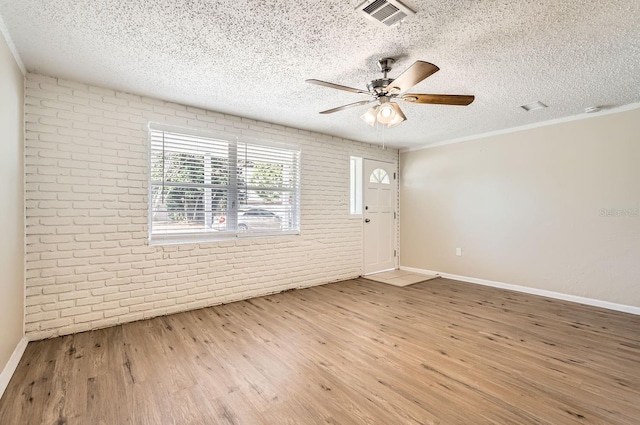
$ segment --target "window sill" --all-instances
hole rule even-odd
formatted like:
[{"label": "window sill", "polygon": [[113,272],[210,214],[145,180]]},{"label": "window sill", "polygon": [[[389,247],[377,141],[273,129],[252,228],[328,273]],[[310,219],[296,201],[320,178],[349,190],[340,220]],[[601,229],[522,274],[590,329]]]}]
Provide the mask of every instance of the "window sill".
[{"label": "window sill", "polygon": [[252,232],[232,234],[209,234],[187,235],[155,235],[147,240],[150,246],[188,244],[195,244],[228,241],[254,239],[293,236],[300,236],[301,232],[298,230],[274,232]]}]

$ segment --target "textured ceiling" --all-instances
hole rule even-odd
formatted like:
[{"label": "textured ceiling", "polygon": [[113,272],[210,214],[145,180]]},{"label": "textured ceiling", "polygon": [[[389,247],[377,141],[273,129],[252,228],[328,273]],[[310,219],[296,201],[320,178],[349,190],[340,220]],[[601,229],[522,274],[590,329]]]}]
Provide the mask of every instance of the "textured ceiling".
[{"label": "textured ceiling", "polygon": [[[0,0],[0,13],[28,71],[70,79],[256,119],[353,139],[402,147],[417,146],[579,114],[592,105],[611,107],[640,102],[640,2],[636,0],[598,0],[404,1],[418,13],[398,27],[383,29],[354,12],[361,0],[326,0],[322,2],[279,0],[153,0],[19,0]],[[323,116],[317,112],[363,99],[358,95],[304,83],[305,79],[314,78],[364,89],[367,82],[380,76],[376,63],[378,57],[389,56],[399,59],[389,76],[394,77],[416,60],[432,62],[442,69],[415,87],[414,93],[474,94],[477,100],[468,107],[401,104],[408,120],[393,129],[371,128],[358,118],[368,107],[364,106]],[[546,109],[526,113],[518,106],[538,100],[550,106]]]}]

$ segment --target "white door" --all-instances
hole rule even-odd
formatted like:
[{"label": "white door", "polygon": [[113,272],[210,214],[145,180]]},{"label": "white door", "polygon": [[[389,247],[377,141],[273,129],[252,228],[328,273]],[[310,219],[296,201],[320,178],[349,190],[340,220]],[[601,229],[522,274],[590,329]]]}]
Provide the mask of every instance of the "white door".
[{"label": "white door", "polygon": [[364,273],[368,274],[396,268],[395,256],[395,181],[394,164],[365,159],[363,170],[363,184],[364,188],[363,205],[364,231]]}]

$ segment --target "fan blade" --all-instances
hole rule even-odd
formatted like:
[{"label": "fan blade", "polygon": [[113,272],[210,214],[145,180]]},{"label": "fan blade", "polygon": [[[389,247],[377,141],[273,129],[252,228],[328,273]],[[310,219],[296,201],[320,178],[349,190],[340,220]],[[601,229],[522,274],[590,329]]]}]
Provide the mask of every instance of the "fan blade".
[{"label": "fan blade", "polygon": [[397,94],[403,93],[439,70],[439,69],[436,65],[422,61],[417,61],[407,69],[386,88],[389,93],[392,89]]},{"label": "fan blade", "polygon": [[321,113],[319,114],[328,114],[340,111],[346,109],[358,106],[364,105],[375,102],[375,98],[374,100],[369,100],[361,101],[345,105],[331,109],[319,112]]},{"label": "fan blade", "polygon": [[362,90],[341,85],[336,84],[315,79],[307,79],[306,82],[312,84],[336,89],[355,93],[362,94],[370,95],[371,94],[367,91]]},{"label": "fan blade", "polygon": [[423,104],[436,104],[449,105],[466,106],[473,102],[475,97],[472,95],[456,95],[434,94],[406,94],[400,98],[405,102]]}]

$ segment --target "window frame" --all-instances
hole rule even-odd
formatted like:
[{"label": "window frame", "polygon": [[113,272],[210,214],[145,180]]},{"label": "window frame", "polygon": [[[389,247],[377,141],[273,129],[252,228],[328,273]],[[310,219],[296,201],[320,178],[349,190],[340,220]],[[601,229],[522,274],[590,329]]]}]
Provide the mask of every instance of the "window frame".
[{"label": "window frame", "polygon": [[[368,183],[380,184],[389,185],[391,184],[391,179],[387,171],[381,168],[377,168],[373,170],[369,176],[369,180]],[[380,173],[377,172],[380,171]]]},{"label": "window frame", "polygon": [[359,156],[351,155],[349,159],[349,215],[353,217],[360,217],[363,213],[363,184],[364,174],[363,166],[364,158]]},{"label": "window frame", "polygon": [[[280,142],[269,139],[240,135],[232,133],[171,125],[149,121],[147,131],[148,153],[147,177],[148,191],[148,245],[160,245],[210,242],[248,238],[283,236],[293,236],[301,234],[301,176],[302,152],[299,146]],[[268,205],[249,206],[249,210],[242,210],[238,193],[242,191],[248,192],[257,188],[252,188],[245,180],[245,186],[239,186],[236,178],[238,167],[237,157],[240,145],[282,149],[290,152],[295,157],[294,176],[294,188],[287,191],[292,194],[294,207],[292,214],[292,228],[284,230],[251,230],[242,231],[238,229],[226,231],[219,231],[204,229],[192,232],[154,233],[153,222],[154,213],[153,188],[159,183],[152,180],[153,154],[152,135],[154,131],[169,132],[191,137],[208,138],[223,141],[235,147],[228,151],[233,153],[229,162],[227,198],[228,204],[225,218],[236,226],[240,216],[251,209],[268,207]],[[274,191],[279,188],[258,188],[261,190]],[[205,188],[206,182],[201,185]],[[233,216],[229,217],[231,211]]]}]

